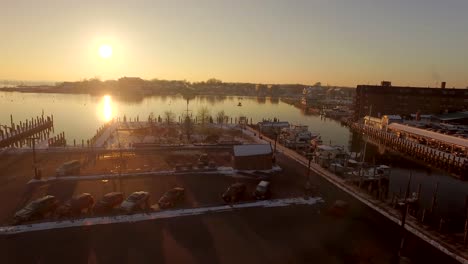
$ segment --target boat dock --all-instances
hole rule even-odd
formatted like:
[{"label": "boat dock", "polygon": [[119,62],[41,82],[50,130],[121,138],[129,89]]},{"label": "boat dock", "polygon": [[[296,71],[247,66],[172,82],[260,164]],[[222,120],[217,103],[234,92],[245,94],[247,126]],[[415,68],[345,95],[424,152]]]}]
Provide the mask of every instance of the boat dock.
[{"label": "boat dock", "polygon": [[51,131],[53,131],[53,116],[42,117],[31,118],[31,120],[26,120],[17,124],[13,124],[13,118],[14,117],[10,116],[11,120],[11,127],[4,126],[0,126],[0,148],[9,147],[21,147],[25,145],[29,146],[32,143],[27,139],[32,137],[43,140],[48,138]]},{"label": "boat dock", "polygon": [[445,170],[463,180],[468,179],[468,160],[463,157],[457,156],[451,153],[444,152],[416,142],[398,137],[396,134],[388,132],[362,124],[353,122],[349,122],[348,124],[351,129],[367,136],[381,144],[393,150],[424,162],[437,168]]},{"label": "boat dock", "polygon": [[[406,231],[421,239],[423,241],[431,245],[438,250],[451,257],[461,263],[468,263],[468,251],[466,247],[468,240],[468,219],[465,223],[465,231],[462,235],[461,240],[454,241],[453,237],[447,236],[441,232],[446,219],[438,219],[440,224],[438,229],[431,229],[427,228],[427,219],[430,214],[430,209],[421,208],[417,211],[423,211],[422,217],[418,216],[422,214],[415,213],[411,214],[409,208],[402,211],[396,208],[397,203],[393,196],[391,202],[385,199],[385,195],[368,193],[358,186],[347,180],[338,176],[315,163],[309,161],[309,159],[292,150],[280,144],[277,144],[277,150],[283,154],[288,156],[306,167],[310,164],[310,170],[323,178],[354,198],[358,200],[391,221],[400,226]],[[248,131],[253,134],[261,135],[258,131],[248,126]],[[264,141],[274,144],[274,140],[262,135]],[[407,193],[415,191],[408,189]],[[434,195],[434,202],[436,199],[436,195]],[[420,191],[418,189],[418,197]]]}]

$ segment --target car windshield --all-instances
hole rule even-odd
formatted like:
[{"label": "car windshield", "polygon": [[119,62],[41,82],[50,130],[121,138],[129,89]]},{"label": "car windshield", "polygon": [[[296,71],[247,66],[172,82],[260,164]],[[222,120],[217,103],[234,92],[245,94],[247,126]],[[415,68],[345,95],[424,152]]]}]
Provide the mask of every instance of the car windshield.
[{"label": "car windshield", "polygon": [[25,207],[30,210],[34,210],[38,208],[41,204],[41,203],[37,201],[34,201],[32,202]]},{"label": "car windshield", "polygon": [[266,189],[266,187],[261,185],[258,185],[257,187],[257,191],[262,192],[264,192]]},{"label": "car windshield", "polygon": [[146,195],[143,193],[134,193],[128,197],[127,200],[127,201],[131,202],[135,202],[140,200]]}]

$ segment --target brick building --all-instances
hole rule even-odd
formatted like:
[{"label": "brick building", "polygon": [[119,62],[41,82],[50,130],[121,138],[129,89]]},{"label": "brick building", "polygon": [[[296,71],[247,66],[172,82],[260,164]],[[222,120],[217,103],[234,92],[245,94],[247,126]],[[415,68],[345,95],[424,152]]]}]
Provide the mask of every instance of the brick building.
[{"label": "brick building", "polygon": [[407,117],[418,112],[421,114],[439,114],[451,112],[467,110],[468,106],[468,89],[446,89],[443,81],[441,88],[431,88],[409,87],[392,86],[390,82],[383,81],[381,86],[375,85],[357,85],[356,94],[354,102],[355,118],[361,118],[367,115],[371,112],[372,116],[380,117],[384,115],[391,115],[395,114],[403,117]]}]

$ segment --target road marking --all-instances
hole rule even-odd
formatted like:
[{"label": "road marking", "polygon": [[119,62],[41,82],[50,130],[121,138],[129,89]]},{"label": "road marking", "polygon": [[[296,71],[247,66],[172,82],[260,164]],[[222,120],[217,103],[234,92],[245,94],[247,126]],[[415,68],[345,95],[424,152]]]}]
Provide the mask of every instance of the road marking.
[{"label": "road marking", "polygon": [[324,200],[320,197],[314,197],[307,199],[300,197],[296,198],[292,198],[268,200],[230,205],[184,209],[162,211],[150,213],[142,213],[130,215],[124,215],[88,218],[51,222],[36,223],[27,225],[9,226],[0,227],[0,235],[7,235],[55,229],[59,229],[75,227],[81,227],[99,225],[122,223],[129,223],[153,220],[158,219],[163,219],[187,216],[191,216],[212,213],[218,213],[237,210],[247,208],[256,208],[254,207],[265,208],[282,207],[296,205],[312,205],[324,203]]}]

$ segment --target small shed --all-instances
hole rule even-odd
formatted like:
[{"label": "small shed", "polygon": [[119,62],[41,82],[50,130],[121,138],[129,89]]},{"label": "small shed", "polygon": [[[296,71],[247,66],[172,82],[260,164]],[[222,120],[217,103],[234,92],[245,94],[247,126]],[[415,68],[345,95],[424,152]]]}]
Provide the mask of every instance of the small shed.
[{"label": "small shed", "polygon": [[235,145],[233,148],[234,164],[234,168],[240,170],[267,170],[272,169],[272,150],[271,145],[267,144],[245,144],[243,145]]},{"label": "small shed", "polygon": [[271,135],[275,133],[279,133],[281,130],[281,129],[290,127],[290,126],[289,122],[276,122],[264,121],[258,123],[259,131],[262,133]]}]

